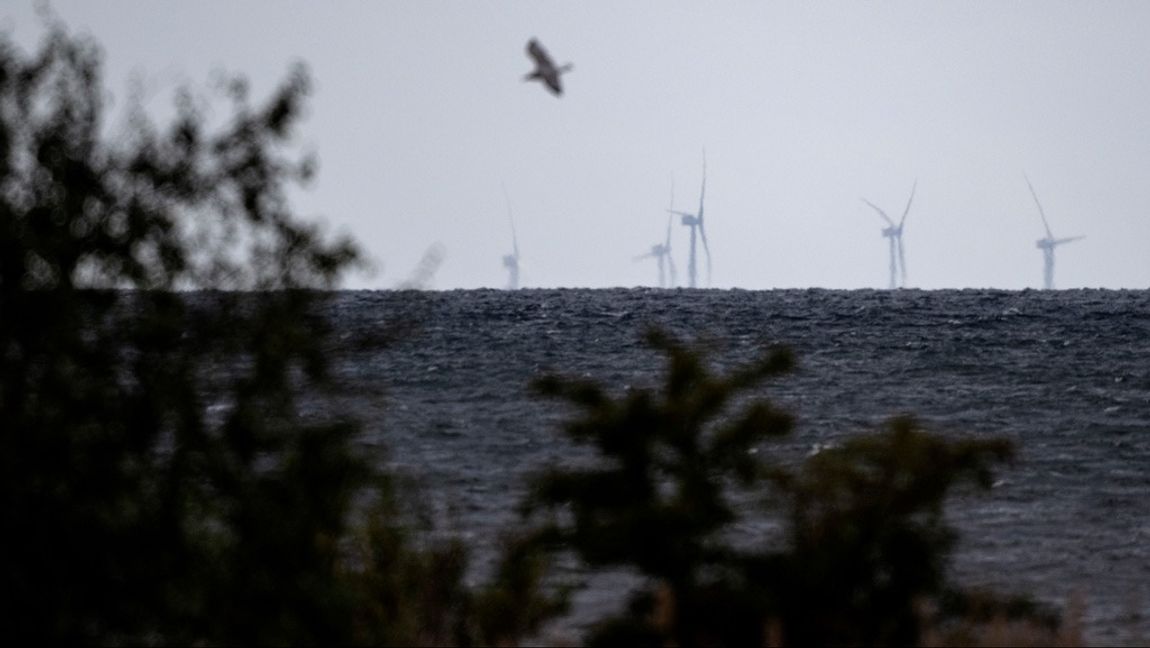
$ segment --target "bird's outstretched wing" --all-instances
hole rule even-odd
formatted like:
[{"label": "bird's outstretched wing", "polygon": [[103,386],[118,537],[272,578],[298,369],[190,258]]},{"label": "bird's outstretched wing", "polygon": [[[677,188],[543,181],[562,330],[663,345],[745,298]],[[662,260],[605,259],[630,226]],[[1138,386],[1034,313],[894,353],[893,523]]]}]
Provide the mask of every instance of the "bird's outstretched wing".
[{"label": "bird's outstretched wing", "polygon": [[536,39],[532,38],[527,45],[527,50],[528,54],[539,67],[543,69],[554,68],[554,64],[546,51]]}]

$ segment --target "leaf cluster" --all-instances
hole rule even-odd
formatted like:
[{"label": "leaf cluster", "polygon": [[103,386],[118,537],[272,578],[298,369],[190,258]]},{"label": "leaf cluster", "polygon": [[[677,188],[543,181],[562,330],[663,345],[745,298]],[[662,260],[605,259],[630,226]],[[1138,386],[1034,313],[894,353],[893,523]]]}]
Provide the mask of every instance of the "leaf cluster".
[{"label": "leaf cluster", "polygon": [[784,590],[775,598],[778,618],[784,620],[783,633],[789,643],[850,643],[897,645],[918,642],[925,630],[922,606],[960,590],[948,578],[947,567],[958,536],[943,517],[946,499],[964,482],[988,489],[992,480],[992,466],[1012,458],[1012,445],[1005,440],[948,439],[921,431],[910,417],[893,418],[883,431],[851,439],[813,456],[782,484],[787,506],[788,547],[774,575]]},{"label": "leaf cluster", "polygon": [[[95,643],[472,643],[482,631],[516,633],[525,625],[497,628],[482,617],[492,597],[463,586],[467,555],[459,544],[425,542],[417,524],[400,510],[396,484],[358,442],[355,421],[309,406],[307,399],[325,393],[327,326],[318,314],[325,292],[362,258],[350,240],[328,236],[290,211],[286,187],[309,178],[315,161],[290,155],[291,132],[301,116],[310,82],[299,67],[263,102],[250,104],[240,79],[228,85],[226,119],[210,121],[185,92],[170,123],[157,127],[138,106],[123,138],[106,136],[98,47],[51,24],[40,51],[28,57],[0,35],[0,529],[0,634],[12,641]],[[506,573],[521,588],[504,609],[533,592],[531,562],[518,561]]]},{"label": "leaf cluster", "polygon": [[538,481],[531,504],[535,506],[568,506],[576,524],[569,527],[554,525],[549,530],[555,541],[574,545],[593,566],[633,563],[644,573],[677,581],[691,578],[706,563],[724,559],[725,550],[712,542],[714,535],[737,516],[725,492],[731,486],[751,487],[767,476],[753,452],[760,442],[787,434],[792,424],[790,416],[765,402],[755,402],[737,415],[713,427],[710,422],[739,390],[788,370],[793,360],[787,351],[777,351],[751,366],[727,376],[714,376],[696,355],[662,333],[652,332],[647,341],[668,356],[668,369],[662,389],[634,389],[618,400],[610,398],[603,387],[589,381],[565,381],[553,376],[536,381],[535,390],[546,396],[565,399],[585,409],[586,416],[569,422],[565,431],[573,440],[593,446],[603,460],[587,467],[553,470]]}]

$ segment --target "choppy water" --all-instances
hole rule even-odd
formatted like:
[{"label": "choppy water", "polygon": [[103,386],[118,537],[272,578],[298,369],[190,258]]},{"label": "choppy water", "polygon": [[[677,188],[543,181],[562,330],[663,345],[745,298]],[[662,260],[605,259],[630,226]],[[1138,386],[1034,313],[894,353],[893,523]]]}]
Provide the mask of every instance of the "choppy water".
[{"label": "choppy water", "polygon": [[[1019,461],[1001,471],[1002,482],[983,497],[957,502],[951,510],[962,537],[955,567],[963,581],[1034,593],[1056,603],[1078,595],[1086,604],[1087,637],[1093,642],[1137,642],[1150,638],[1150,318],[1150,291],[709,291],[617,290],[341,292],[327,310],[336,327],[335,372],[347,390],[342,405],[364,422],[367,439],[389,447],[394,465],[419,479],[484,559],[497,541],[497,532],[515,522],[514,508],[527,475],[571,452],[557,431],[567,409],[532,397],[527,387],[531,378],[549,371],[593,377],[617,388],[651,384],[661,368],[660,357],[638,343],[643,329],[654,324],[713,347],[717,365],[733,365],[752,357],[765,344],[784,344],[797,352],[799,371],[765,390],[799,417],[798,428],[783,453],[799,456],[812,446],[876,427],[889,416],[909,411],[935,431],[1010,438],[1019,444]],[[416,332],[387,348],[363,348],[360,343],[409,318],[419,323]]]}]

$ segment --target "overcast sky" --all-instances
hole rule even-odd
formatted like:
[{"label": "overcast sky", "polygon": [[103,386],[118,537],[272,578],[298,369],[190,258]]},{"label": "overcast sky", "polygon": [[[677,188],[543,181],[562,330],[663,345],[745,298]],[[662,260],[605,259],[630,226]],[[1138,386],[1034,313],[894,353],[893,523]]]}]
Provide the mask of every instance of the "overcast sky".
[{"label": "overcast sky", "polygon": [[[750,288],[885,288],[889,255],[880,217],[859,199],[865,197],[898,218],[916,179],[919,187],[904,230],[909,287],[932,288],[1042,286],[1042,223],[1023,176],[1030,176],[1056,237],[1087,236],[1057,249],[1056,287],[1147,288],[1150,273],[1150,2],[967,1],[941,2],[434,2],[176,2],[55,0],[52,8],[73,30],[93,35],[105,48],[106,84],[122,108],[132,74],[145,80],[152,106],[165,106],[180,83],[205,87],[215,69],[244,73],[263,97],[297,60],[307,63],[316,85],[299,141],[320,156],[319,181],[296,201],[299,212],[355,236],[380,268],[374,275],[350,277],[348,287],[393,287],[409,275],[426,249],[439,242],[446,254],[430,285],[436,288],[502,287],[508,279],[500,259],[512,249],[504,186],[517,224],[526,287],[657,285],[655,261],[632,261],[664,237],[673,181],[676,209],[697,210],[704,148],[707,162],[706,228],[713,258],[713,286]],[[537,36],[558,63],[573,62],[560,98],[521,78],[533,68],[524,45]],[[30,47],[42,33],[32,1],[9,0],[0,11],[0,25]],[[675,224],[671,241],[681,284],[686,281],[689,229]]]}]

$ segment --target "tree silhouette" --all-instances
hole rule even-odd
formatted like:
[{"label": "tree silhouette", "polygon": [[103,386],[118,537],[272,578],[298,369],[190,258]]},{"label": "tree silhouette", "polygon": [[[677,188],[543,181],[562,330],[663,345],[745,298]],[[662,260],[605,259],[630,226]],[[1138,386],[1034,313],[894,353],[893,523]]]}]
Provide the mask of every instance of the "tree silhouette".
[{"label": "tree silhouette", "polygon": [[[993,466],[1013,456],[1007,440],[951,439],[921,431],[911,418],[895,418],[886,429],[857,437],[793,465],[771,460],[770,443],[790,433],[792,417],[756,392],[761,384],[790,370],[794,361],[785,350],[769,351],[743,368],[716,375],[701,353],[657,330],[648,334],[647,342],[665,356],[668,366],[657,388],[632,388],[617,397],[595,381],[548,376],[534,383],[540,394],[572,403],[580,412],[563,427],[568,438],[593,450],[594,460],[551,469],[539,477],[526,504],[536,519],[536,543],[550,553],[572,552],[592,569],[631,567],[647,578],[622,612],[597,624],[587,637],[591,644],[698,645],[912,645],[928,636],[975,637],[978,624],[994,619],[1020,619],[1044,631],[1057,625],[1057,617],[1026,599],[963,591],[948,575],[949,559],[957,537],[943,516],[946,499],[963,483],[989,487]],[[735,528],[750,528],[756,499],[770,504],[757,517],[786,532],[781,539],[735,542]]]},{"label": "tree silhouette", "polygon": [[513,559],[505,572],[519,577],[518,591],[463,587],[466,553],[458,543],[423,544],[378,461],[355,444],[356,422],[303,402],[328,393],[324,344],[329,330],[317,308],[341,275],[362,259],[350,239],[329,237],[290,211],[285,188],[311,178],[315,161],[291,153],[290,140],[309,88],[308,74],[298,66],[264,102],[250,103],[242,78],[225,83],[226,119],[208,119],[196,108],[206,101],[184,90],[169,124],[157,126],[136,106],[121,137],[106,134],[98,48],[53,23],[39,51],[28,57],[0,35],[0,526],[0,634],[11,640],[117,643],[464,643],[532,628],[535,622],[499,627],[482,616],[499,594],[511,604],[534,594],[534,572],[516,572]]},{"label": "tree silhouette", "polygon": [[1004,440],[947,439],[920,431],[911,418],[896,418],[882,431],[857,437],[810,457],[798,472],[784,479],[788,510],[789,542],[773,576],[779,588],[774,605],[785,642],[795,645],[822,644],[903,645],[920,643],[928,620],[923,615],[923,604],[965,595],[950,580],[946,570],[958,535],[943,518],[945,500],[963,481],[985,488],[991,485],[992,465],[1012,457],[1012,445]]},{"label": "tree silhouette", "polygon": [[554,468],[539,478],[528,504],[534,510],[558,513],[540,527],[537,541],[555,551],[572,550],[592,568],[632,566],[652,581],[635,594],[626,613],[603,621],[590,637],[591,643],[760,644],[766,602],[744,577],[746,563],[755,561],[757,553],[733,547],[722,534],[741,517],[731,500],[732,490],[763,487],[774,470],[756,455],[758,445],[790,433],[792,418],[763,398],[744,405],[734,413],[726,412],[746,391],[790,369],[794,360],[786,350],[777,350],[728,375],[714,375],[700,355],[662,332],[649,332],[647,342],[666,356],[668,365],[659,389],[632,389],[619,398],[612,398],[604,387],[590,381],[545,377],[534,384],[539,393],[573,403],[584,412],[564,427],[571,440],[593,447],[598,460],[581,467]]}]

